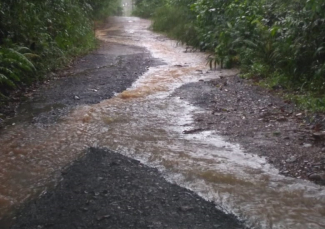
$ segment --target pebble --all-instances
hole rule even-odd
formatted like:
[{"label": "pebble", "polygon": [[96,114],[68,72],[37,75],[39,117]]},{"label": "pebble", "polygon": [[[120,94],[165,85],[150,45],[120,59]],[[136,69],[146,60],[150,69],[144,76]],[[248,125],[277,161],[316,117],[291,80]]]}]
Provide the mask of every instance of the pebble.
[{"label": "pebble", "polygon": [[288,163],[293,163],[297,161],[297,157],[293,156],[290,157],[290,158],[285,161]]},{"label": "pebble", "polygon": [[179,208],[181,209],[180,210],[184,212],[185,212],[195,209],[193,207],[189,206],[183,206]]},{"label": "pebble", "polygon": [[315,181],[325,181],[325,173],[314,173],[310,175],[309,174],[309,179]]},{"label": "pebble", "polygon": [[278,122],[283,122],[287,121],[287,118],[283,117],[280,117],[278,118],[277,119]]},{"label": "pebble", "polygon": [[324,140],[325,138],[325,132],[323,131],[321,132],[317,132],[313,133],[313,138],[314,136],[315,140]]},{"label": "pebble", "polygon": [[307,143],[303,143],[303,147],[305,148],[309,148],[312,147],[312,144]]},{"label": "pebble", "polygon": [[110,215],[105,215],[101,216],[98,216],[96,217],[97,221],[101,221],[105,219],[110,218]]}]

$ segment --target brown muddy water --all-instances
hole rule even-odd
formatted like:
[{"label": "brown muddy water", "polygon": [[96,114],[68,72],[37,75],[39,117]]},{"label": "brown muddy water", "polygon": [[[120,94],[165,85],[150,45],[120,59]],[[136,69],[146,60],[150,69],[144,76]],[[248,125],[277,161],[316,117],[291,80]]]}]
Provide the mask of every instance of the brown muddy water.
[{"label": "brown muddy water", "polygon": [[[60,178],[59,171],[81,155],[83,150],[90,146],[110,148],[130,157],[137,159],[148,165],[158,168],[169,181],[191,189],[206,199],[215,202],[218,207],[248,221],[246,225],[256,228],[314,229],[325,228],[325,188],[302,180],[284,177],[263,158],[257,157],[242,150],[240,145],[228,143],[214,131],[208,131],[187,135],[182,131],[191,129],[193,114],[204,111],[171,96],[173,90],[185,83],[220,77],[220,71],[210,71],[206,65],[206,56],[201,53],[184,53],[184,47],[179,46],[176,42],[149,31],[150,21],[129,17],[115,18],[115,26],[97,32],[98,39],[107,41],[146,47],[154,57],[159,58],[168,64],[151,68],[127,90],[110,99],[95,105],[80,106],[56,124],[41,127],[31,124],[17,124],[9,128],[1,135],[0,142],[1,149],[0,158],[0,217],[30,197],[46,189],[47,185]],[[223,70],[222,75],[235,73]]]}]

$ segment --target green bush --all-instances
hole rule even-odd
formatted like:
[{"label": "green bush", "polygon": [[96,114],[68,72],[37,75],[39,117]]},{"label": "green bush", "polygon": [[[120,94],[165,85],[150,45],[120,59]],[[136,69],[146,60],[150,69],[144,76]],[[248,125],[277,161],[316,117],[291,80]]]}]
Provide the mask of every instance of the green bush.
[{"label": "green bush", "polygon": [[164,0],[135,0],[135,6],[136,6],[133,12],[133,15],[145,18],[151,18],[159,7],[164,5],[166,1]]},{"label": "green bush", "polygon": [[24,75],[24,72],[34,72],[35,68],[31,61],[27,57],[31,55],[28,48],[19,47],[15,49],[11,48],[0,48],[0,88],[15,88],[16,83],[20,82],[29,81],[29,78],[23,78],[20,76]]},{"label": "green bush", "polygon": [[177,39],[182,42],[188,45],[195,46],[199,46],[196,28],[190,23],[195,19],[195,15],[191,12],[189,7],[194,0],[190,0],[188,1],[182,1],[185,6],[181,6],[170,1],[169,3],[162,6],[156,9],[155,13],[153,16],[154,21],[152,26],[153,30],[162,32],[167,33],[171,37]]},{"label": "green bush", "polygon": [[[201,50],[207,50],[210,54],[209,61],[212,68],[216,63],[225,68],[229,68],[235,65],[239,65],[243,73],[247,76],[266,78],[276,78],[272,82],[278,82],[280,87],[301,91],[301,87],[310,94],[317,97],[315,101],[324,101],[325,92],[325,1],[317,0],[245,0],[241,1],[235,0],[166,0],[163,5],[155,8],[147,8],[137,5],[144,11],[150,11],[154,21],[153,26],[155,30],[163,32],[188,44],[195,46]],[[189,31],[191,36],[185,34]]]},{"label": "green bush", "polygon": [[[57,68],[68,62],[71,58],[85,53],[92,49],[96,46],[93,24],[94,19],[102,18],[106,15],[121,12],[120,0],[42,0],[27,0],[23,1],[19,0],[0,0],[0,68],[1,66],[0,94],[6,94],[10,88],[14,88],[17,85],[28,84],[34,80],[43,77],[46,72]],[[34,66],[36,70],[31,74],[27,66]],[[7,61],[9,53],[15,62],[10,63]],[[26,50],[20,55],[22,50]],[[25,53],[27,49],[29,54]],[[21,65],[17,64],[21,61]],[[14,73],[9,73],[9,70]]]}]

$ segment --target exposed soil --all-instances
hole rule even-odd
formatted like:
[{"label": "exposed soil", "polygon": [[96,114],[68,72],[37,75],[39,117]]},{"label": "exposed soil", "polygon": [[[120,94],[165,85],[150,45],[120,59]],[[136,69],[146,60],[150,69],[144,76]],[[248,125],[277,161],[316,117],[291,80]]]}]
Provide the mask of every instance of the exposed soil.
[{"label": "exposed soil", "polygon": [[218,228],[231,229],[244,228],[237,219],[216,209],[214,204],[204,200],[194,193],[188,190],[167,182],[157,170],[143,165],[137,161],[107,150],[91,148],[83,157],[63,172],[63,179],[55,189],[48,192],[39,199],[32,201],[21,211],[15,224],[11,229],[24,229],[47,228],[55,229],[92,228],[96,229],[107,228],[121,229],[132,228],[142,229],[146,228],[191,229],[207,229]]},{"label": "exposed soil", "polygon": [[237,75],[225,75],[218,79],[204,82],[191,83],[183,86],[173,94],[195,105],[205,108],[208,112],[196,115],[195,119],[196,125],[195,129],[189,131],[188,133],[205,130],[216,130],[222,135],[232,142],[240,143],[247,153],[253,153],[267,157],[268,161],[278,168],[282,174],[294,177],[312,180],[318,184],[325,185],[325,131],[325,116],[320,114],[309,115],[300,111],[293,105],[262,88],[254,85],[252,81],[242,79]]}]

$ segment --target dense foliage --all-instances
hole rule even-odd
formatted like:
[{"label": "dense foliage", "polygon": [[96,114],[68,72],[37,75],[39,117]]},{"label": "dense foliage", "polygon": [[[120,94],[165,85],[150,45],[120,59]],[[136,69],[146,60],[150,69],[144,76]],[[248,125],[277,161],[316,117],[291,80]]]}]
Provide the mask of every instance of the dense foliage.
[{"label": "dense foliage", "polygon": [[0,0],[0,95],[3,96],[7,94],[9,90],[18,86],[28,84],[37,78],[43,76],[45,72],[56,68],[67,62],[72,57],[86,52],[95,47],[95,41],[93,29],[93,20],[103,17],[109,14],[118,13],[120,9],[119,0],[16,0]]},{"label": "dense foliage", "polygon": [[135,6],[136,6],[133,13],[135,16],[139,16],[144,18],[148,18],[152,17],[155,11],[155,9],[164,4],[164,1],[162,0],[134,0]]},{"label": "dense foliage", "polygon": [[[211,53],[210,58],[210,65],[218,64],[222,67],[229,68],[235,65],[240,66],[243,76],[252,77],[260,77],[270,86],[274,88],[281,88],[293,90],[294,94],[299,94],[303,89],[304,95],[309,94],[308,99],[299,98],[308,108],[325,109],[325,2],[321,0],[229,0],[163,0],[158,4],[147,5],[151,1],[143,0],[138,5],[138,11],[149,9],[154,19],[153,29],[161,31],[188,44]],[[141,8],[143,3],[147,3],[146,8]]]}]

